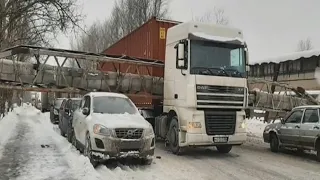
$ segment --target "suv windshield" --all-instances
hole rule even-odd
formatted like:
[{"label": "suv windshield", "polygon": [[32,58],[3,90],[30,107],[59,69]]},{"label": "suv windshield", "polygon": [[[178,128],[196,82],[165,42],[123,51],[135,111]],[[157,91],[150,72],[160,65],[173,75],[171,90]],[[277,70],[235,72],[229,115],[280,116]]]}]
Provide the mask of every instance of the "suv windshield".
[{"label": "suv windshield", "polygon": [[105,97],[93,97],[93,111],[94,113],[119,114],[129,113],[130,114],[134,114],[138,113],[138,112],[135,106],[128,98],[104,96]]},{"label": "suv windshield", "polygon": [[61,108],[60,107],[63,101],[63,99],[59,99],[55,100],[54,106],[57,108]]},{"label": "suv windshield", "polygon": [[191,40],[190,65],[190,73],[193,74],[207,75],[216,76],[226,76],[237,77],[241,78],[246,77],[244,45],[238,45],[222,43],[195,40]]}]

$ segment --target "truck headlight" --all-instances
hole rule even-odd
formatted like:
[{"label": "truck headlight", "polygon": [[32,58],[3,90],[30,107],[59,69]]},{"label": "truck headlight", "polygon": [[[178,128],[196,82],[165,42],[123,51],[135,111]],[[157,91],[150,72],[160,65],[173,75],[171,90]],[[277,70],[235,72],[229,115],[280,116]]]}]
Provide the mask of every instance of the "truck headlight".
[{"label": "truck headlight", "polygon": [[150,123],[148,128],[144,130],[144,135],[146,136],[150,136],[154,135],[153,127],[151,125]]},{"label": "truck headlight", "polygon": [[246,127],[245,121],[242,121],[242,123],[240,123],[240,127],[239,128],[245,129]]},{"label": "truck headlight", "polygon": [[188,129],[190,129],[201,128],[202,126],[200,122],[189,122],[188,125]]},{"label": "truck headlight", "polygon": [[99,124],[95,124],[93,127],[93,131],[96,135],[97,134],[105,136],[112,136],[113,134],[113,130],[105,127]]}]

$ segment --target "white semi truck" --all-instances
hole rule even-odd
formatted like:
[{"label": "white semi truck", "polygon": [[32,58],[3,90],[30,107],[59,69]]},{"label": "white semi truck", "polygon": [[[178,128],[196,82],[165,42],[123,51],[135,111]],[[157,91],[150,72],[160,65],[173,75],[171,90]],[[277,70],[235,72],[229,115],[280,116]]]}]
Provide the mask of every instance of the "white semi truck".
[{"label": "white semi truck", "polygon": [[178,154],[183,147],[198,146],[216,146],[219,152],[224,153],[228,153],[232,148],[232,146],[243,144],[246,140],[246,132],[245,121],[246,115],[244,111],[248,104],[248,87],[247,83],[248,59],[248,50],[244,41],[242,31],[238,29],[206,23],[192,22],[185,22],[168,29],[166,46],[163,103],[163,113],[155,118],[155,132],[158,137],[165,139],[174,154]]}]

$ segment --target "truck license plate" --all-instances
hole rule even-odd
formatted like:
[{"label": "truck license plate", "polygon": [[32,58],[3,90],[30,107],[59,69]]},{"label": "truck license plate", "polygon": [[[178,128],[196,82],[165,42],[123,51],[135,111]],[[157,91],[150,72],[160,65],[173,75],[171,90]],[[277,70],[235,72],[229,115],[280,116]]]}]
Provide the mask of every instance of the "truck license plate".
[{"label": "truck license plate", "polygon": [[214,137],[213,140],[214,143],[224,143],[228,142],[228,137]]}]

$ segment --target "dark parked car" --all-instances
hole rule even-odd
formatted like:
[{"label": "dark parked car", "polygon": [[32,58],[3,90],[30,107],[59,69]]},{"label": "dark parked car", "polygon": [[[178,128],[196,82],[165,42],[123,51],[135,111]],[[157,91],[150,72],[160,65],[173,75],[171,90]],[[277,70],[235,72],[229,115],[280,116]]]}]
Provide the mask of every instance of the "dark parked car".
[{"label": "dark parked car", "polygon": [[265,142],[270,143],[270,149],[274,152],[278,152],[280,148],[284,147],[295,148],[300,151],[307,150],[313,150],[317,151],[317,159],[320,160],[320,134],[319,113],[320,105],[316,105],[314,106],[302,106],[294,108],[280,123],[276,123],[266,126],[263,133],[263,137]]},{"label": "dark parked car", "polygon": [[78,108],[80,104],[81,98],[71,98],[63,100],[63,101],[60,108],[59,115],[59,125],[60,131],[62,136],[67,136],[68,141],[71,142],[72,128],[72,124],[73,112]]},{"label": "dark parked car", "polygon": [[62,103],[65,98],[57,98],[54,102],[52,106],[51,104],[50,113],[50,119],[53,124],[55,124],[59,123],[59,113],[60,107]]}]

